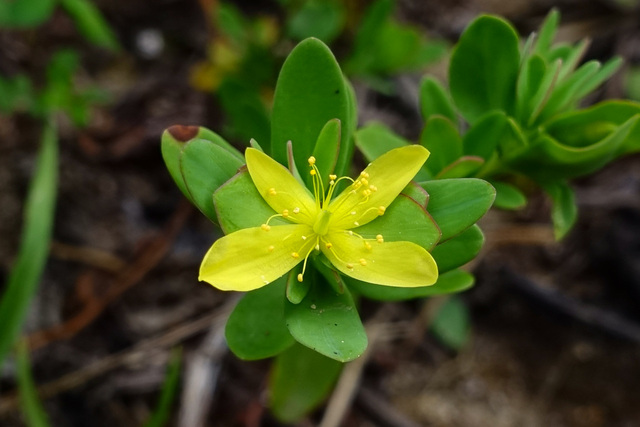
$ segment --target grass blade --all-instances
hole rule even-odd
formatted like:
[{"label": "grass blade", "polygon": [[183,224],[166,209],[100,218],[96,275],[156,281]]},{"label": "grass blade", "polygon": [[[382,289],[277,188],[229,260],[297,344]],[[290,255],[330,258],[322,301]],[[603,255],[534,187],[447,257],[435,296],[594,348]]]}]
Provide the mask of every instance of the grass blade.
[{"label": "grass blade", "polygon": [[30,303],[37,289],[48,255],[53,225],[58,175],[58,143],[55,125],[52,120],[45,126],[35,172],[31,182],[25,205],[22,238],[18,255],[14,266],[7,281],[6,290],[0,302],[0,365],[15,342],[19,333]]},{"label": "grass blade", "polygon": [[28,427],[49,427],[48,419],[40,400],[32,377],[28,351],[26,343],[21,343],[17,349],[17,375],[21,407]]},{"label": "grass blade", "polygon": [[180,383],[181,361],[181,349],[177,348],[172,351],[172,354],[167,369],[167,376],[164,384],[161,393],[156,409],[147,422],[143,427],[161,427],[166,424],[171,411],[171,407],[178,389]]}]

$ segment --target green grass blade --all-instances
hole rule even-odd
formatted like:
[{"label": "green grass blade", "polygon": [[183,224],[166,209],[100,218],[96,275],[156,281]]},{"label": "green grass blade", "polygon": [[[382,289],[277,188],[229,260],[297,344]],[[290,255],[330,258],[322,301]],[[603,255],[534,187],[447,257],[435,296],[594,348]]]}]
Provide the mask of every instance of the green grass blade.
[{"label": "green grass blade", "polygon": [[143,427],[161,427],[166,425],[171,412],[171,408],[180,383],[180,375],[181,369],[182,353],[180,348],[175,348],[172,353],[167,369],[167,374],[156,409]]},{"label": "green grass blade", "polygon": [[0,302],[0,365],[15,342],[19,333],[30,303],[37,289],[48,255],[53,224],[58,176],[58,143],[55,125],[51,122],[45,126],[36,166],[25,205],[22,238],[18,255],[14,266],[7,281],[6,290]]},{"label": "green grass blade", "polygon": [[18,346],[17,353],[17,376],[19,389],[20,403],[27,427],[47,427],[50,425],[48,421],[46,413],[39,399],[35,384],[32,377],[27,345],[23,343]]}]

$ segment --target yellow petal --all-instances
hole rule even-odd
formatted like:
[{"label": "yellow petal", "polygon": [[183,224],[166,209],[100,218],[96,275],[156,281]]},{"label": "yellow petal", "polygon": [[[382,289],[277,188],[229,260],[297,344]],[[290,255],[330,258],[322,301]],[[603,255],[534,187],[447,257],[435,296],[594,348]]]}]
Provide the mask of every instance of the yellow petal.
[{"label": "yellow petal", "polygon": [[247,291],[259,288],[271,282],[285,274],[303,260],[305,256],[315,243],[315,239],[302,239],[313,234],[312,230],[309,226],[297,224],[292,225],[272,226],[268,232],[258,227],[245,229],[234,232],[217,240],[208,251],[204,258],[200,268],[199,280],[207,282],[221,290]]},{"label": "yellow petal", "polygon": [[[353,228],[366,223],[376,218],[382,211],[380,207],[386,208],[415,176],[429,156],[429,151],[421,145],[412,145],[394,149],[375,159],[362,173],[355,183],[342,192],[329,206],[329,210],[333,212],[330,228],[337,230]],[[367,197],[367,190],[370,194]]]},{"label": "yellow petal", "polygon": [[[432,285],[436,282],[438,275],[437,265],[431,254],[419,245],[409,242],[387,242],[379,243],[375,240],[369,240],[365,242],[362,238],[343,232],[333,232],[324,237],[321,246],[322,251],[336,268],[344,274],[363,281],[375,284],[400,287],[416,287]],[[327,247],[327,242],[331,243],[329,250]]]},{"label": "yellow petal", "polygon": [[266,202],[278,213],[282,213],[285,209],[289,212],[300,212],[290,216],[290,220],[303,222],[312,225],[317,212],[316,203],[310,192],[297,181],[289,171],[277,162],[257,149],[247,148],[245,154],[248,169],[255,186]]}]

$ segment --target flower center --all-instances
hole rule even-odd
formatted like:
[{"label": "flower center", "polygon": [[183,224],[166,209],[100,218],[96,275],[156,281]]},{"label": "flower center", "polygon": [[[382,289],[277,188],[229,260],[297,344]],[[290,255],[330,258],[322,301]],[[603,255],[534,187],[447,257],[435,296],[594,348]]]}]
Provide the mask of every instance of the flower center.
[{"label": "flower center", "polygon": [[320,236],[323,236],[327,234],[329,230],[329,224],[332,213],[326,209],[322,209],[317,217],[313,226],[313,231]]}]

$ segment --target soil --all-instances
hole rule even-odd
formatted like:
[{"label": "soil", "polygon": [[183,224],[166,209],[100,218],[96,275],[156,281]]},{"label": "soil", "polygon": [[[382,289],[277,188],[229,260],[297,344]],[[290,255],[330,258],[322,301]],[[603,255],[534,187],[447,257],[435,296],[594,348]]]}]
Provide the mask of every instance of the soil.
[{"label": "soil", "polygon": [[[111,101],[95,109],[88,127],[79,131],[60,116],[60,183],[51,256],[23,332],[32,338],[34,378],[43,388],[44,405],[53,426],[141,426],[157,404],[172,346],[183,345],[183,380],[169,426],[281,426],[266,410],[269,361],[242,362],[220,345],[220,322],[234,297],[196,281],[201,256],[221,232],[187,204],[166,171],[158,148],[161,131],[174,124],[195,124],[218,129],[224,121],[214,96],[197,91],[189,83],[190,68],[205,57],[209,33],[202,8],[211,2],[182,1],[96,1],[126,50],[111,55],[82,41],[66,14],[58,10],[44,26],[25,32],[0,31],[0,73],[25,72],[41,82],[48,53],[61,46],[72,46],[81,53],[80,84],[94,84],[108,91]],[[640,427],[640,155],[631,155],[576,183],[580,220],[570,235],[559,244],[548,238],[549,202],[534,191],[527,208],[518,213],[491,212],[481,223],[487,234],[487,246],[472,268],[478,279],[475,288],[461,295],[470,311],[473,337],[459,353],[449,350],[427,332],[421,316],[433,308],[428,301],[393,304],[390,335],[374,348],[342,426],[423,426]],[[640,61],[638,6],[625,9],[623,0],[516,2],[481,0],[431,1],[401,0],[399,16],[453,42],[467,23],[480,12],[504,14],[524,33],[533,30],[553,5],[563,12],[562,39],[575,40],[588,36],[594,39],[587,56],[602,59],[621,53],[630,65]],[[0,117],[0,278],[6,278],[16,255],[20,236],[21,212],[38,145],[40,122],[24,114]],[[393,97],[373,93],[363,82],[356,82],[362,121],[376,117],[411,139],[420,131],[411,88],[416,88],[420,75],[401,76],[398,86],[410,88]],[[0,375],[0,426],[25,425],[14,401],[15,367],[9,360]],[[589,101],[625,96],[623,77],[616,77]],[[248,14],[277,11],[277,1],[238,2]],[[184,408],[198,408],[205,418],[198,424],[187,424]],[[202,389],[190,389],[189,375],[212,375]],[[315,426],[323,416],[324,405],[298,425]],[[150,51],[144,40],[162,40],[160,51]],[[380,306],[367,303],[362,313],[376,313]],[[438,64],[431,71],[442,76],[447,64]]]}]

